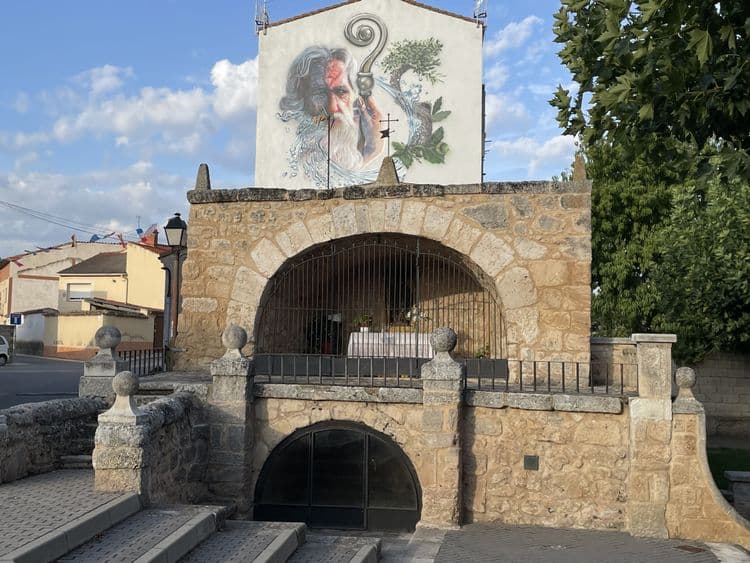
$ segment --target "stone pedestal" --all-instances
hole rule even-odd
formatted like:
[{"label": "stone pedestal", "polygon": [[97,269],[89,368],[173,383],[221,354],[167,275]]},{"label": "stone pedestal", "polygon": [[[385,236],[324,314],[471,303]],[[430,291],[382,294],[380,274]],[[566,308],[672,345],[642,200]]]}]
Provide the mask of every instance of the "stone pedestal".
[{"label": "stone pedestal", "polygon": [[232,325],[223,333],[222,340],[227,349],[226,355],[211,363],[212,387],[209,398],[210,449],[206,478],[210,493],[218,499],[225,499],[236,502],[241,513],[249,512],[252,506],[252,454],[254,439],[254,418],[252,360],[241,355],[240,351],[248,341],[245,329]]},{"label": "stone pedestal", "polygon": [[116,395],[115,403],[109,410],[99,415],[92,461],[95,472],[95,490],[107,492],[133,492],[143,495],[144,504],[149,504],[148,493],[150,489],[148,463],[145,445],[149,432],[149,418],[136,405],[134,396],[138,389],[138,380],[131,372],[122,372],[111,380],[111,388]]},{"label": "stone pedestal", "polygon": [[631,465],[628,481],[628,500],[627,521],[628,531],[635,536],[667,538],[668,534],[666,515],[666,509],[669,498],[672,425],[672,405],[671,400],[672,378],[671,344],[677,341],[675,335],[661,334],[636,334],[631,337],[637,348],[639,396],[630,401],[630,431],[629,454]]},{"label": "stone pedestal", "polygon": [[424,454],[428,460],[429,474],[423,481],[423,502],[420,526],[448,528],[459,526],[461,519],[462,462],[461,457],[460,428],[462,402],[463,368],[450,355],[456,344],[456,333],[447,328],[440,328],[430,337],[435,356],[431,361],[423,365],[421,372],[423,388],[423,404],[422,427],[424,447]]},{"label": "stone pedestal", "polygon": [[95,334],[95,342],[100,351],[92,359],[84,363],[84,373],[79,382],[79,397],[87,396],[104,397],[113,400],[115,395],[112,386],[115,375],[128,369],[129,365],[127,361],[120,360],[115,348],[121,343],[121,334],[117,327],[100,327]]}]

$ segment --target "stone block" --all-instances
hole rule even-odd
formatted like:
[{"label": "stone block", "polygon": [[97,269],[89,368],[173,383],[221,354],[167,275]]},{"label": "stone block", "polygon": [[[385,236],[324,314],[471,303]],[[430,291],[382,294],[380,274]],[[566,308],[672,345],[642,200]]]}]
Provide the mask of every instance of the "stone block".
[{"label": "stone block", "polygon": [[423,236],[439,241],[443,240],[448,230],[454,215],[452,211],[442,209],[436,206],[431,206],[427,209],[422,230]]},{"label": "stone block", "polygon": [[239,303],[250,305],[256,309],[268,279],[253,270],[244,266],[237,269],[234,279],[231,295],[231,299]]},{"label": "stone block", "polygon": [[627,509],[627,527],[629,532],[633,535],[637,537],[668,538],[669,536],[666,525],[666,510],[663,504],[641,503],[629,502]]},{"label": "stone block", "polygon": [[390,200],[386,202],[385,213],[385,221],[384,228],[386,232],[398,232],[401,220],[402,204],[402,200]]},{"label": "stone block", "polygon": [[216,311],[218,307],[218,302],[215,298],[197,297],[185,297],[182,302],[182,307],[183,311],[194,313],[212,313]]},{"label": "stone block", "polygon": [[418,201],[407,200],[403,205],[401,216],[401,221],[399,231],[406,234],[419,235],[421,232],[425,217],[426,204]]},{"label": "stone block", "polygon": [[267,277],[271,277],[285,261],[286,257],[272,241],[267,238],[263,238],[258,242],[250,253],[251,258],[255,264],[258,271]]},{"label": "stone block", "polygon": [[554,287],[566,285],[569,281],[569,265],[567,261],[555,260],[546,260],[541,262],[534,262],[529,265],[529,270],[537,287]]},{"label": "stone block", "polygon": [[476,243],[479,239],[482,233],[480,229],[473,227],[458,219],[454,219],[449,228],[442,242],[450,247],[455,249],[463,254],[469,254]]},{"label": "stone block", "polygon": [[515,309],[532,305],[537,302],[537,291],[530,274],[527,269],[520,267],[513,267],[497,279],[497,287],[501,302],[503,306],[506,310]]},{"label": "stone block", "polygon": [[502,239],[490,233],[488,233],[482,236],[471,252],[470,256],[477,264],[486,273],[491,277],[495,277],[509,264],[513,261],[514,256],[511,247]]},{"label": "stone block", "polygon": [[494,230],[507,228],[508,224],[508,212],[504,204],[500,203],[490,203],[464,209],[463,213],[478,223],[485,229]]},{"label": "stone block", "polygon": [[443,432],[443,414],[442,410],[434,408],[425,408],[422,412],[422,430],[425,432]]},{"label": "stone block", "polygon": [[288,257],[292,257],[313,245],[313,239],[302,221],[293,221],[287,229],[276,236],[276,242],[281,249]]},{"label": "stone block", "polygon": [[335,237],[335,230],[332,216],[326,213],[306,219],[306,226],[311,238],[315,243],[319,243],[329,241]]},{"label": "stone block", "polygon": [[516,236],[513,240],[513,247],[518,256],[527,260],[538,260],[544,257],[548,251],[547,247],[527,238]]}]

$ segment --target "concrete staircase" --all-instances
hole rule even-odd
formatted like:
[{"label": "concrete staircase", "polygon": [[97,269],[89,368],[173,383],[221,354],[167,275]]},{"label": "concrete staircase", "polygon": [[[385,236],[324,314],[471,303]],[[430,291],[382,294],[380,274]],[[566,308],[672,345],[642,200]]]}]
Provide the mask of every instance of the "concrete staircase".
[{"label": "concrete staircase", "polygon": [[[119,562],[126,563],[229,562],[281,563],[288,561],[297,563],[310,562],[338,562],[375,563],[379,558],[381,543],[379,539],[309,534],[304,524],[228,520],[235,508],[230,506],[176,505],[141,508],[137,495],[124,495],[114,501],[76,520],[12,553],[0,557],[0,562],[34,563],[57,561],[84,563]],[[81,461],[74,459],[68,463],[73,466]]]}]

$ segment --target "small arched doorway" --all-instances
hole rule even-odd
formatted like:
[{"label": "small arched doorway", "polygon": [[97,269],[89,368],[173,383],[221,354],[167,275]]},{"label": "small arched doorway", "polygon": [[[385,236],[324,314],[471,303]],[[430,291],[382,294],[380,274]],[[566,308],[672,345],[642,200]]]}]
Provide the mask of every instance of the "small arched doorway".
[{"label": "small arched doorway", "polygon": [[255,493],[255,519],[262,520],[305,522],[311,528],[331,528],[412,531],[421,516],[421,492],[415,472],[407,456],[390,438],[362,425],[346,422],[325,422],[301,429],[284,440],[272,451],[260,474]]}]

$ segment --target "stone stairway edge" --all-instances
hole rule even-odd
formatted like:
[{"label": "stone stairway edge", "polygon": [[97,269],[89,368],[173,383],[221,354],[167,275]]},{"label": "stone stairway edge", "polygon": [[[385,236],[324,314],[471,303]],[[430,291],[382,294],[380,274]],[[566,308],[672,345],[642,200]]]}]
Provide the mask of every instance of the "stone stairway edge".
[{"label": "stone stairway edge", "polygon": [[228,515],[232,513],[232,507],[221,506],[213,507],[205,506],[203,512],[197,515],[166,537],[140,557],[133,563],[175,563],[203,542],[220,528]]},{"label": "stone stairway edge", "polygon": [[125,519],[140,511],[142,507],[141,499],[137,493],[126,493],[102,505],[9,553],[0,556],[0,563],[44,563],[53,561],[59,558]]},{"label": "stone stairway edge", "polygon": [[305,543],[306,525],[300,524],[294,528],[281,531],[278,535],[264,550],[260,555],[254,559],[254,563],[285,563],[297,549]]}]

